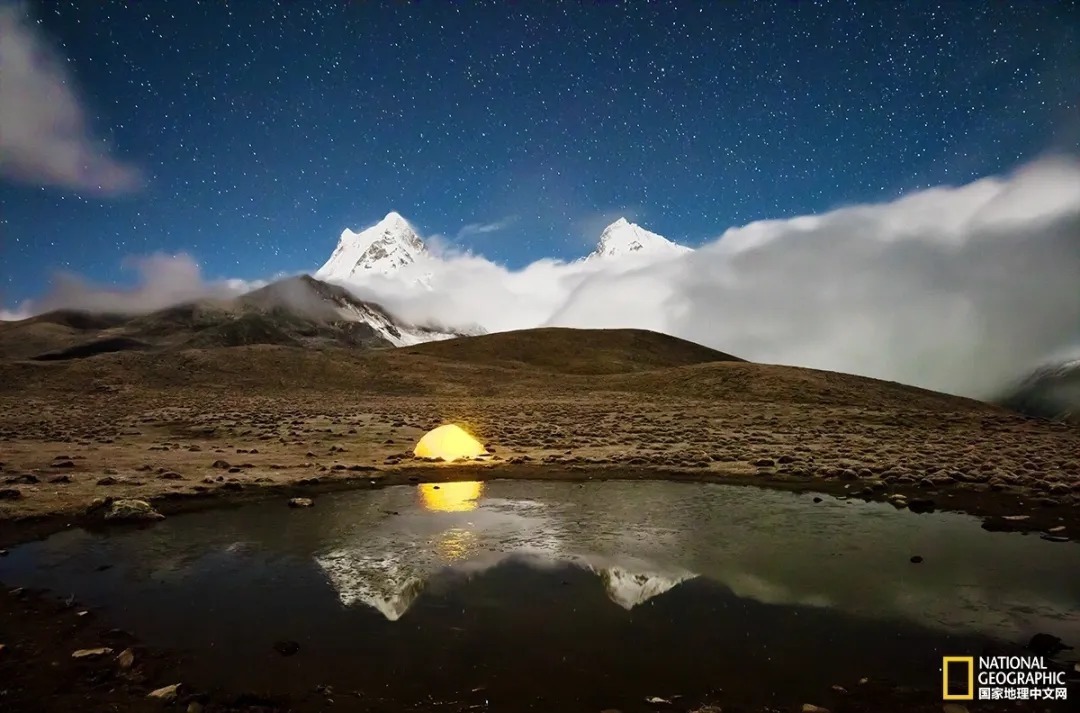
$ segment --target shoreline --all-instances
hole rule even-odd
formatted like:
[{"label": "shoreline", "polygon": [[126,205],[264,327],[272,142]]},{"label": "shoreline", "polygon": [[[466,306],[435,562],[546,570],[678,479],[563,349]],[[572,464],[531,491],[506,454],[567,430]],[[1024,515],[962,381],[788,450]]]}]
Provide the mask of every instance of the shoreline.
[{"label": "shoreline", "polygon": [[[674,468],[607,465],[506,464],[488,463],[410,465],[386,470],[366,466],[358,474],[306,476],[272,482],[227,481],[203,492],[161,491],[155,494],[123,496],[144,500],[166,517],[213,508],[231,508],[275,498],[308,497],[337,492],[455,481],[528,480],[577,482],[595,480],[658,480],[767,488],[800,494],[818,494],[886,504],[898,495],[904,497],[913,513],[947,512],[981,518],[984,529],[1029,535],[1050,533],[1057,541],[1080,542],[1080,512],[1074,507],[1048,502],[1046,498],[1028,489],[1006,492],[960,484],[943,487],[888,483],[878,478],[848,479],[788,476],[777,474],[747,474]],[[0,509],[0,548],[10,548],[29,541],[42,539],[70,527],[124,527],[130,523],[105,524],[100,514],[101,506],[121,497],[97,496],[88,502],[70,503],[65,509],[19,516]]]},{"label": "shoreline", "polygon": [[[135,633],[114,629],[106,619],[55,592],[4,589],[0,594],[0,629],[5,638],[0,655],[0,674],[17,683],[4,695],[13,706],[4,710],[160,711],[167,708],[205,713],[306,713],[330,709],[367,711],[364,701],[335,699],[330,707],[327,694],[317,690],[301,696],[267,695],[254,691],[204,690],[183,680],[191,659],[198,653],[146,646]],[[800,494],[847,495],[866,486],[858,481],[782,478],[775,476],[728,476],[684,470],[630,469],[619,467],[556,467],[548,465],[444,465],[399,468],[391,472],[372,471],[313,483],[253,483],[250,487],[150,498],[167,517],[214,508],[238,508],[250,503],[279,499],[284,510],[287,498],[438,482],[519,479],[573,482],[604,480],[663,480],[762,487]],[[943,710],[939,691],[904,687],[890,681],[822,681],[822,695],[812,702],[833,713],[938,713]],[[19,542],[42,538],[67,527],[133,527],[105,523],[91,514],[50,514],[27,520],[0,520],[0,538],[20,533]],[[939,492],[937,511],[970,513],[979,508],[988,516],[1016,510],[1010,498],[999,493],[966,491],[948,498]],[[715,713],[719,710],[749,713],[797,713],[800,708],[710,706],[710,701],[686,701],[651,707],[662,713]],[[1020,701],[980,702],[956,711],[1006,713],[1056,710],[1043,704]],[[109,653],[86,660],[72,660],[73,650],[109,647]],[[180,682],[174,697],[162,702],[149,694]],[[878,502],[899,490],[870,492],[859,498]],[[1035,517],[1015,524],[1035,531],[1046,522]],[[130,652],[136,662],[128,668],[118,662],[121,652]],[[435,707],[430,710],[465,711],[471,708]],[[911,493],[925,496],[927,491],[914,488]]]}]

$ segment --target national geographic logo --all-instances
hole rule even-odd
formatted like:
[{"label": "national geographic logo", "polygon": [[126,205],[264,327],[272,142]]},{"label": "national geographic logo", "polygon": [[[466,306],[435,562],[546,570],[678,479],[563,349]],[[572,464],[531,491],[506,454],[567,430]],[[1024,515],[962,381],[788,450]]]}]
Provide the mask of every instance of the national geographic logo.
[{"label": "national geographic logo", "polygon": [[973,656],[945,656],[942,661],[942,672],[943,700],[949,701],[958,700],[974,700],[974,671],[975,665]]},{"label": "national geographic logo", "polygon": [[996,700],[1067,700],[1067,690],[1064,671],[1053,671],[1042,656],[993,656],[976,658],[972,656],[947,656],[942,659],[942,681],[943,701]]}]

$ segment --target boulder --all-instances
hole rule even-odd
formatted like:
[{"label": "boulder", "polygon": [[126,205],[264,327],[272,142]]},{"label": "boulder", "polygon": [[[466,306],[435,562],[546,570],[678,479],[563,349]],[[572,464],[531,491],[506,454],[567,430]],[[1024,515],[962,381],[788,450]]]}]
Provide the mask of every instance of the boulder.
[{"label": "boulder", "polygon": [[164,519],[164,515],[158,512],[145,500],[133,499],[119,499],[112,502],[105,513],[104,518],[109,521],[134,522],[146,522]]}]

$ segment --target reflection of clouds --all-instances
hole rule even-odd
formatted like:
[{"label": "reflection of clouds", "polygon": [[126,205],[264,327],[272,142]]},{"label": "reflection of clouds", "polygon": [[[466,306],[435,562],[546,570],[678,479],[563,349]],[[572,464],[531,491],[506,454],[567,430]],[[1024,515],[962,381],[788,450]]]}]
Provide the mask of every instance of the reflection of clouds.
[{"label": "reflection of clouds", "polygon": [[[737,595],[770,604],[828,606],[842,612],[876,618],[900,618],[949,632],[980,632],[1013,639],[1048,630],[1069,641],[1080,641],[1080,545],[1049,543],[1013,534],[984,532],[973,518],[948,514],[916,515],[884,505],[833,501],[813,504],[809,497],[745,487],[677,483],[609,481],[569,485],[555,482],[490,481],[470,510],[426,508],[420,488],[389,488],[322,497],[316,517],[295,517],[279,503],[197,513],[170,519],[144,531],[115,531],[100,536],[73,529],[16,549],[0,562],[0,576],[20,565],[20,585],[70,590],[71,581],[105,561],[130,582],[142,579],[177,584],[194,571],[225,577],[243,577],[268,564],[288,568],[313,556],[344,604],[367,603],[393,619],[402,615],[428,579],[443,568],[480,572],[512,556],[532,556],[534,565],[567,561],[600,574],[611,598],[622,605],[658,595],[692,573],[730,587]],[[470,501],[464,488],[445,493],[449,503]],[[913,553],[926,557],[921,565],[908,563]]]},{"label": "reflection of clouds", "polygon": [[770,582],[756,575],[745,573],[732,573],[720,578],[737,596],[751,599],[768,604],[793,604],[820,607],[828,607],[832,604],[826,596],[814,594],[806,595],[796,594],[787,588],[774,582]]}]

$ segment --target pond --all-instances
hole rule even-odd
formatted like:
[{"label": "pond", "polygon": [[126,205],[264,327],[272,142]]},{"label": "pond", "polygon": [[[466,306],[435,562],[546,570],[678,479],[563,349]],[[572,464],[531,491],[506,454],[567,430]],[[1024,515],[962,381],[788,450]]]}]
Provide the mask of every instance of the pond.
[{"label": "pond", "polygon": [[575,711],[648,709],[647,696],[786,706],[819,699],[833,684],[852,685],[862,676],[938,688],[942,655],[974,655],[1048,631],[1073,644],[1080,642],[1080,546],[982,530],[977,519],[955,513],[915,514],[884,504],[717,484],[615,481],[578,483],[496,481],[406,486],[323,495],[311,509],[289,509],[282,500],[175,516],[146,529],[70,530],[13,549],[0,563],[0,582],[71,595],[150,645],[192,652],[191,684],[296,696],[322,686],[399,709],[436,703],[468,703],[499,708]]}]

